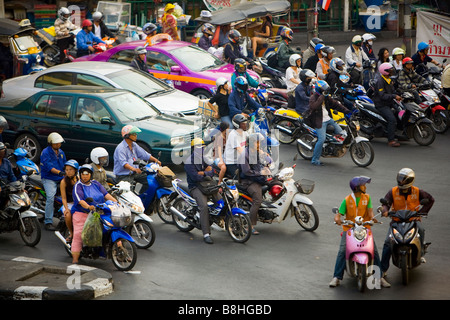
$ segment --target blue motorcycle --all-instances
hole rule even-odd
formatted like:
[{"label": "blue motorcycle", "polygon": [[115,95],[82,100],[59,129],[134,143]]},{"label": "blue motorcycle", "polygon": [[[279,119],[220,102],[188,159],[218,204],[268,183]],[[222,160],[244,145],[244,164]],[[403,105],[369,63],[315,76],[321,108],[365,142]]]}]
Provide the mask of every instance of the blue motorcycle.
[{"label": "blue motorcycle", "polygon": [[274,156],[275,154],[272,149],[280,147],[279,141],[275,137],[271,135],[270,121],[268,119],[269,116],[273,117],[273,113],[274,113],[276,109],[272,107],[263,107],[265,108],[260,108],[251,114],[249,116],[251,120],[248,132],[250,133],[255,132],[261,133],[266,137],[267,151],[269,155]]},{"label": "blue motorcycle", "polygon": [[[127,271],[133,268],[137,261],[137,248],[134,239],[123,229],[133,223],[131,212],[129,208],[119,203],[109,200],[104,203],[94,204],[96,210],[93,214],[97,215],[102,227],[102,244],[98,247],[91,247],[83,246],[80,257],[85,258],[97,259],[101,257],[111,259],[115,267],[120,271]],[[71,243],[67,243],[66,239],[69,234],[65,223],[60,224],[59,230],[54,233],[63,243],[67,252],[71,255]],[[85,202],[92,203],[93,198],[87,198]]]},{"label": "blue motorcycle", "polygon": [[12,154],[8,156],[8,158],[13,166],[13,171],[17,178],[25,175],[29,175],[29,171],[33,174],[40,175],[40,169],[37,164],[30,160],[29,154],[27,150],[23,148],[16,148]]}]

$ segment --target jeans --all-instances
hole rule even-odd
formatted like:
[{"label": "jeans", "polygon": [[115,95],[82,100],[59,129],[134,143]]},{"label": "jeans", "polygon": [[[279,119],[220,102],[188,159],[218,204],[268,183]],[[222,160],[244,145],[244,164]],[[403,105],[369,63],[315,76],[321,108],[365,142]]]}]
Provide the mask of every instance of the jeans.
[{"label": "jeans", "polygon": [[[337,278],[341,280],[343,279],[344,272],[346,267],[346,232],[343,232],[341,238],[338,254],[336,260],[334,273],[333,277]],[[376,244],[374,243],[374,259],[373,264],[374,266],[378,266],[381,271],[381,263]]]},{"label": "jeans", "polygon": [[42,179],[43,184],[46,195],[45,216],[44,220],[44,224],[52,224],[53,222],[54,208],[54,198],[57,192],[58,188],[58,181],[51,180],[47,179]]},{"label": "jeans", "polygon": [[225,116],[221,117],[221,122],[224,122],[229,124],[229,129],[233,129],[234,128],[231,117],[228,115],[229,116]]},{"label": "jeans", "polygon": [[322,123],[322,127],[320,128],[316,128],[317,138],[318,139],[315,145],[313,155],[311,162],[312,163],[320,163],[319,159],[322,153],[322,148],[326,138],[326,130],[328,125],[332,125],[334,128],[334,132],[337,134],[341,134],[344,130],[332,119]]}]

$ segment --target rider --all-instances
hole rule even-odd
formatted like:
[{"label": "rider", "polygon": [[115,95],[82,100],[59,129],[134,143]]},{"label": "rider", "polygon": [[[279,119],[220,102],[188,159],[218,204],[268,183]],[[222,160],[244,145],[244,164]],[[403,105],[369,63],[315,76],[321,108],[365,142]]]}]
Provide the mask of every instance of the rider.
[{"label": "rider", "polygon": [[261,30],[260,32],[256,31],[254,31],[254,37],[251,38],[252,46],[252,56],[255,60],[256,56],[256,53],[258,44],[266,44],[272,36],[273,34],[273,30],[272,17],[269,13],[268,15],[266,15],[263,22],[261,26]]},{"label": "rider", "polygon": [[262,186],[267,184],[267,177],[272,174],[266,165],[272,162],[272,160],[269,155],[265,152],[261,145],[267,139],[260,133],[252,133],[246,137],[246,147],[245,147],[243,163],[239,163],[240,174],[242,187],[243,187],[252,199],[252,204],[250,210],[250,218],[252,225],[252,234],[258,235],[260,233],[253,227],[257,224],[258,212],[263,199],[262,192]]},{"label": "rider", "polygon": [[235,82],[237,77],[241,76],[246,78],[248,85],[254,88],[258,87],[259,83],[257,80],[250,76],[250,75],[247,71],[247,65],[245,60],[241,58],[236,58],[234,61],[234,67],[235,71],[232,73],[231,78],[232,89],[234,90],[235,88]]},{"label": "rider", "polygon": [[[231,128],[232,125],[231,119],[229,113],[230,113],[228,104],[228,100],[230,95],[230,88],[228,84],[228,80],[223,77],[219,77],[216,81],[216,93],[208,102],[209,107],[217,112],[218,117],[220,117],[221,121],[228,123]],[[214,102],[218,106],[218,110],[213,106]]]},{"label": "rider", "polygon": [[321,49],[323,57],[319,60],[317,64],[315,69],[318,79],[323,80],[324,80],[329,71],[330,65],[330,63],[333,58],[333,54],[337,52],[335,51],[334,47],[326,46]]},{"label": "rider", "polygon": [[[143,28],[142,26],[142,31],[145,35],[145,38],[148,38],[153,36],[157,34],[157,26],[154,24],[149,22],[149,23],[144,24]],[[145,40],[144,38],[143,40]]]},{"label": "rider", "polygon": [[118,39],[108,28],[103,21],[103,14],[99,11],[95,11],[92,16],[93,22],[93,27],[92,31],[94,35],[101,39],[105,37],[114,38],[119,45],[120,42],[116,39]]},{"label": "rider", "polygon": [[60,53],[60,59],[59,63],[63,63],[65,57],[64,50],[68,48],[69,46],[74,44],[74,37],[70,33],[71,31],[76,29],[78,27],[72,23],[69,18],[70,16],[70,11],[65,7],[61,7],[58,11],[58,18],[54,21],[56,45],[59,47]]},{"label": "rider", "polygon": [[134,58],[130,64],[130,66],[136,69],[144,72],[149,73],[148,67],[145,60],[146,55],[147,51],[146,48],[142,46],[139,46],[134,49]]},{"label": "rider", "polygon": [[324,46],[325,47],[323,43],[318,43],[315,47],[315,54],[311,56],[306,60],[307,59],[304,59],[305,63],[304,62],[303,69],[305,69],[316,70],[317,66],[317,64],[319,61],[323,56],[323,54],[321,50]]},{"label": "rider", "polygon": [[313,86],[311,82],[315,77],[315,73],[308,69],[303,69],[300,73],[299,77],[301,81],[297,86],[295,90],[295,109],[298,114],[304,114],[309,108],[309,103],[310,97],[313,91]]},{"label": "rider", "polygon": [[[434,203],[434,199],[430,194],[419,188],[413,185],[415,180],[415,172],[409,168],[402,168],[397,175],[397,185],[387,192],[384,198],[387,202],[387,205],[383,205],[383,216],[387,217],[389,210],[395,211],[400,210],[408,210],[417,211],[417,209],[420,205],[420,200],[427,199],[429,200],[427,204],[423,205],[419,212],[427,214],[433,205]],[[389,267],[389,262],[391,255],[391,251],[389,235],[391,230],[389,230],[383,248],[381,263],[381,269],[383,276]],[[428,244],[425,245],[424,236],[425,231],[421,222],[420,216],[417,220],[418,231],[420,236],[421,245],[424,250],[422,250],[422,254],[424,254],[426,248]],[[425,260],[422,256],[422,261],[425,262]]]},{"label": "rider", "polygon": [[92,33],[92,22],[86,18],[82,23],[82,30],[78,32],[76,37],[77,43],[77,57],[88,55],[96,50],[93,47],[94,43],[101,43],[105,44],[105,42],[100,38],[96,36]]},{"label": "rider", "polygon": [[325,80],[334,91],[335,87],[339,88],[344,87],[349,87],[353,86],[350,81],[346,83],[342,82],[339,77],[341,76],[339,75],[345,75],[347,74],[345,66],[345,62],[342,59],[338,58],[333,58],[330,63],[330,68],[325,78]]},{"label": "rider", "polygon": [[313,155],[311,162],[313,165],[320,166],[324,164],[319,160],[322,152],[322,148],[326,138],[326,134],[327,126],[330,125],[334,127],[335,133],[344,137],[346,136],[346,132],[332,119],[330,109],[334,109],[346,113],[351,112],[338,101],[330,97],[330,87],[324,80],[320,80],[315,83],[314,92],[310,99],[309,106],[308,117],[311,122],[313,127],[316,128],[317,136],[318,139],[315,145]]},{"label": "rider", "polygon": [[66,242],[70,243],[72,241],[73,229],[72,219],[71,208],[73,204],[73,190],[74,186],[78,180],[78,173],[79,165],[77,161],[72,159],[67,161],[64,165],[65,176],[61,181],[60,185],[60,189],[61,197],[64,209],[64,216],[66,225],[69,231],[69,235],[66,239]]},{"label": "rider", "polygon": [[301,55],[301,50],[295,50],[290,47],[290,42],[292,42],[293,38],[293,30],[287,27],[283,27],[282,31],[280,32],[281,40],[282,38],[281,43],[278,48],[278,68],[285,70],[290,66],[289,61],[290,56],[294,54],[298,54]]},{"label": "rider", "polygon": [[203,49],[207,51],[208,51],[209,48],[213,46],[212,43],[212,37],[214,36],[215,30],[214,26],[210,23],[206,23],[202,25],[201,30],[203,35],[202,36],[199,40],[198,42],[198,46]]},{"label": "rider", "polygon": [[[191,142],[191,155],[186,159],[184,167],[186,173],[189,190],[192,197],[196,200],[200,216],[200,223],[202,230],[204,242],[208,244],[213,244],[213,241],[210,235],[211,232],[210,227],[209,212],[207,203],[208,197],[198,188],[197,183],[204,181],[211,180],[214,174],[214,169],[205,162],[204,155],[204,149],[205,145],[203,140],[200,138],[194,138]],[[217,191],[212,196],[214,202],[218,205],[223,205],[223,200]]]},{"label": "rider", "polygon": [[239,164],[243,163],[242,158],[244,154],[246,140],[248,127],[248,122],[247,117],[239,113],[234,116],[232,121],[234,129],[229,132],[227,140],[225,146],[224,159],[226,166],[226,171],[230,176],[234,176],[236,170]]},{"label": "rider", "polygon": [[79,168],[80,180],[75,185],[73,189],[73,198],[74,202],[71,210],[73,226],[73,234],[71,251],[72,255],[72,263],[77,265],[80,255],[82,244],[81,233],[89,212],[95,209],[94,205],[86,202],[86,198],[92,198],[94,204],[102,203],[108,200],[116,202],[118,201],[106,191],[100,183],[92,179],[93,170],[90,164],[84,164]]},{"label": "rider", "polygon": [[[371,178],[364,176],[356,176],[351,179],[349,183],[352,193],[343,200],[339,208],[339,212],[335,214],[334,218],[335,224],[342,225],[341,217],[345,217],[345,220],[355,221],[356,216],[361,216],[364,221],[371,221],[373,218],[373,209],[370,195],[365,192],[367,188],[366,184],[371,182]],[[343,230],[341,237],[338,254],[336,260],[333,278],[329,285],[330,287],[334,287],[338,286],[343,278],[344,272],[346,265],[346,232],[352,227],[348,226],[343,226]],[[374,265],[380,267],[380,259],[375,242],[374,243]],[[381,286],[388,287],[391,285],[382,277],[380,281]]]},{"label": "rider", "polygon": [[92,162],[91,165],[93,169],[93,179],[97,181],[107,190],[110,188],[107,182],[107,178],[106,171],[104,167],[107,167],[109,163],[109,154],[105,148],[101,147],[97,147],[92,150],[90,154],[90,158]]},{"label": "rider", "polygon": [[58,132],[53,132],[48,135],[47,139],[49,146],[44,149],[40,155],[41,177],[45,192],[46,192],[45,219],[44,218],[45,229],[50,231],[54,229],[52,225],[53,221],[54,207],[54,198],[57,192],[58,186],[64,175],[64,165],[66,162],[66,157],[64,152],[60,149],[61,145],[64,141],[63,137]]},{"label": "rider", "polygon": [[428,55],[429,49],[429,44],[428,44],[424,42],[420,42],[418,45],[418,50],[412,57],[414,64],[417,73],[421,75],[427,71],[427,63],[430,62],[434,64],[439,67],[441,66],[437,61],[433,59]]},{"label": "rider", "polygon": [[[13,172],[11,163],[10,162],[6,157],[7,149],[4,143],[0,141],[0,179],[4,182],[12,182],[17,181],[17,179]],[[1,184],[0,186],[0,193],[1,191]]]},{"label": "rider", "polygon": [[374,53],[373,46],[373,40],[376,40],[376,36],[370,33],[366,33],[362,35],[363,42],[362,49],[363,49],[367,56],[370,60],[376,60],[375,51]]},{"label": "rider", "polygon": [[143,174],[138,165],[133,164],[133,162],[140,159],[151,162],[155,162],[161,165],[161,162],[155,158],[141,147],[137,142],[137,134],[141,132],[141,130],[135,126],[127,125],[122,128],[121,132],[123,140],[116,148],[114,154],[114,164],[113,173],[115,174],[118,181],[126,180],[127,181],[133,180],[142,184],[143,186],[140,192],[144,192],[148,188],[147,175]]},{"label": "rider", "polygon": [[295,89],[300,82],[300,77],[299,75],[301,71],[302,59],[299,54],[293,54],[289,59],[290,67],[286,69],[286,81],[288,100],[288,108],[295,108]]},{"label": "rider", "polygon": [[353,83],[358,84],[362,84],[362,74],[363,70],[362,66],[364,61],[369,59],[365,52],[361,49],[362,45],[362,36],[357,35],[352,38],[352,43],[347,49],[345,55],[346,62],[348,67],[355,66],[350,73],[350,77]]},{"label": "rider", "polygon": [[390,78],[394,73],[394,66],[389,63],[384,63],[379,66],[380,78],[379,76],[377,80],[374,87],[374,92],[373,101],[376,108],[387,121],[387,129],[388,145],[392,147],[399,147],[400,143],[395,139],[395,133],[397,125],[397,121],[395,116],[391,108],[393,105],[393,100],[395,99],[399,101],[402,99],[396,92],[392,79]]},{"label": "rider", "polygon": [[394,67],[396,72],[398,73],[402,68],[402,60],[403,60],[405,56],[405,51],[401,48],[397,47],[393,49],[392,54],[392,61],[390,61]]},{"label": "rider", "polygon": [[240,32],[234,29],[231,29],[228,34],[228,36],[229,42],[225,44],[223,53],[224,57],[224,61],[225,61],[231,64],[234,64],[235,59],[240,58],[244,59],[249,63],[250,59],[242,54],[240,48],[241,35]]},{"label": "rider", "polygon": [[228,100],[228,104],[230,111],[230,117],[233,118],[236,114],[243,113],[248,114],[252,112],[249,109],[259,110],[258,109],[263,107],[258,103],[252,98],[251,98],[247,92],[248,87],[248,83],[245,77],[241,76],[238,76],[234,83],[236,90],[232,90]]},{"label": "rider", "polygon": [[402,91],[409,91],[414,95],[416,103],[420,104],[421,100],[419,94],[416,89],[419,85],[428,84],[428,81],[423,77],[414,71],[414,61],[409,57],[405,57],[402,62],[403,67],[398,76],[397,82],[398,88]]},{"label": "rider", "polygon": [[320,43],[323,44],[323,40],[319,38],[315,37],[310,40],[308,48],[304,51],[303,52],[303,62],[306,63],[306,62],[310,57],[315,55],[315,46]]}]

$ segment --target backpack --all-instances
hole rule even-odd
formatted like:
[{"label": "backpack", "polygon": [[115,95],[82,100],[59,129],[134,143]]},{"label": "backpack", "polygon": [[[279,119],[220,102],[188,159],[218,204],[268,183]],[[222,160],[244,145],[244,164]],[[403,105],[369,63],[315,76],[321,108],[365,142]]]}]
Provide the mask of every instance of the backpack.
[{"label": "backpack", "polygon": [[274,52],[269,53],[268,57],[267,58],[267,63],[269,67],[273,68],[277,68],[278,66],[278,53],[273,51]]}]

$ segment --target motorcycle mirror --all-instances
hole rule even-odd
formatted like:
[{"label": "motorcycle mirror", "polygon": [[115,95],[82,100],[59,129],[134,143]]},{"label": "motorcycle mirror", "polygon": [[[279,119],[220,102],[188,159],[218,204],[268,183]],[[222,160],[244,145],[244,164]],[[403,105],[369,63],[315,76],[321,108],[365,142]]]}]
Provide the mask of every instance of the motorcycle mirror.
[{"label": "motorcycle mirror", "polygon": [[281,170],[279,169],[283,168],[284,165],[281,161],[279,164],[278,170]]},{"label": "motorcycle mirror", "polygon": [[388,203],[386,199],[382,198],[380,199],[380,203],[382,203],[384,205],[388,205]]},{"label": "motorcycle mirror", "polygon": [[89,164],[89,158],[86,158],[84,162],[85,164]]},{"label": "motorcycle mirror", "polygon": [[442,63],[443,65],[447,60],[447,58],[445,58]]},{"label": "motorcycle mirror", "polygon": [[332,209],[332,213],[335,214],[337,214],[339,212],[337,207],[333,207]]}]

